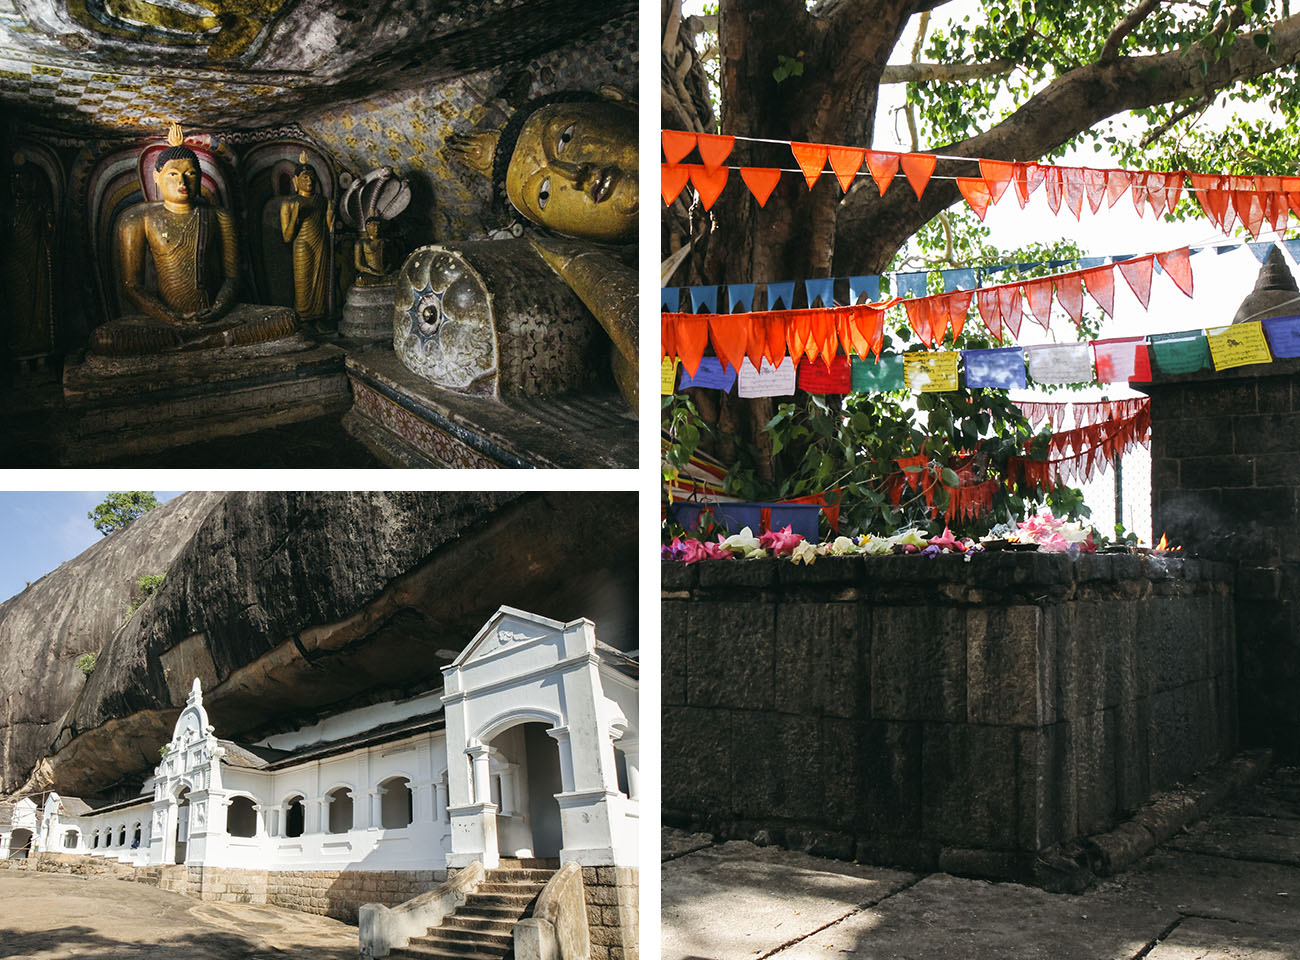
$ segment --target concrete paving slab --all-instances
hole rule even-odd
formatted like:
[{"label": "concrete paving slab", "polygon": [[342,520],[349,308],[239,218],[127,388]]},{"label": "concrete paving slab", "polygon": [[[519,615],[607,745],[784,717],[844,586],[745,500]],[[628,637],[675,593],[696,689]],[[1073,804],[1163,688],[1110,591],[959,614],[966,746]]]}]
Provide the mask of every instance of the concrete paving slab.
[{"label": "concrete paving slab", "polygon": [[894,894],[916,880],[915,874],[825,859],[734,840],[663,863],[661,960],[736,960],[767,955],[783,945]]},{"label": "concrete paving slab", "polygon": [[1300,867],[1300,820],[1282,819],[1271,817],[1229,816],[1216,817],[1171,840],[1169,845],[1185,851],[1232,858],[1290,865]]},{"label": "concrete paving slab", "polygon": [[1109,897],[1056,895],[1022,885],[969,880],[936,873],[874,907],[854,914],[841,922],[772,955],[774,960],[819,960],[843,954],[859,960],[1131,960],[1179,918],[1174,911],[1139,900]]},{"label": "concrete paving slab", "polygon": [[337,921],[276,907],[205,902],[138,883],[103,878],[8,870],[0,871],[0,958],[31,960],[355,960],[358,954],[357,929]]},{"label": "concrete paving slab", "polygon": [[1300,934],[1295,927],[1286,928],[1202,918],[1187,918],[1148,954],[1145,960],[1294,960],[1300,953]]},{"label": "concrete paving slab", "polygon": [[1289,926],[1294,932],[1300,954],[1300,868],[1270,863],[1260,863],[1192,853],[1164,848],[1155,852],[1130,871],[1099,886],[1096,893],[1103,895],[1140,897],[1174,909],[1183,914],[1236,921],[1240,923]]}]

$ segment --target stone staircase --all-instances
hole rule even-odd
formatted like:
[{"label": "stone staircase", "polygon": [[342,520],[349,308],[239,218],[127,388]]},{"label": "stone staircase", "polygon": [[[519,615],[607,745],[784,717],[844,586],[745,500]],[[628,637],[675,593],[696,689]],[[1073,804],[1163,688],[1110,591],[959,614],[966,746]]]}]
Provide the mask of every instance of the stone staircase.
[{"label": "stone staircase", "polygon": [[533,905],[545,884],[559,867],[559,860],[515,859],[502,858],[498,868],[486,872],[484,881],[473,895],[438,927],[430,928],[426,936],[412,938],[407,947],[392,949],[390,956],[397,957],[424,958],[428,960],[506,960],[513,957],[513,929],[516,923],[532,914]]}]

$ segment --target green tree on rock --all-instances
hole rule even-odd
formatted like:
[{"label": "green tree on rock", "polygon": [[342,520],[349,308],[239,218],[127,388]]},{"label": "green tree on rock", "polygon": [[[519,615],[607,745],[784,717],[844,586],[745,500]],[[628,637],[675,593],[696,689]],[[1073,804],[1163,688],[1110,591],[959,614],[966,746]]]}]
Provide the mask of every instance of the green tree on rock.
[{"label": "green tree on rock", "polygon": [[153,492],[137,491],[111,493],[87,515],[101,535],[106,536],[128,526],[145,513],[160,505]]}]

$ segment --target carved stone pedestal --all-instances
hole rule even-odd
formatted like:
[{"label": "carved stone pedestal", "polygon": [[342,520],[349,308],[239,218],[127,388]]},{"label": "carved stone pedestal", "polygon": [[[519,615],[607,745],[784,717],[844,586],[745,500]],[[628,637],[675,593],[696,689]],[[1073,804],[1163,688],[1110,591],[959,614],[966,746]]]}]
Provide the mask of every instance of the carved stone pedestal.
[{"label": "carved stone pedestal", "polygon": [[60,444],[59,461],[64,466],[88,465],[166,450],[173,447],[215,438],[241,435],[347,410],[350,399],[341,348],[315,344],[300,333],[279,340],[248,346],[189,351],[149,357],[107,357],[91,355],[83,363],[66,365],[63,381],[64,400],[72,425]]},{"label": "carved stone pedestal", "polygon": [[553,399],[522,398],[506,402],[461,394],[436,386],[407,369],[391,349],[380,347],[349,356],[346,368],[355,403],[342,422],[346,430],[388,466],[417,468],[444,467],[630,468],[637,465],[637,424],[622,397],[611,389],[605,393]]},{"label": "carved stone pedestal", "polygon": [[340,336],[348,339],[379,342],[391,340],[393,335],[393,313],[396,286],[392,283],[371,286],[353,285],[347,292],[338,331]]}]

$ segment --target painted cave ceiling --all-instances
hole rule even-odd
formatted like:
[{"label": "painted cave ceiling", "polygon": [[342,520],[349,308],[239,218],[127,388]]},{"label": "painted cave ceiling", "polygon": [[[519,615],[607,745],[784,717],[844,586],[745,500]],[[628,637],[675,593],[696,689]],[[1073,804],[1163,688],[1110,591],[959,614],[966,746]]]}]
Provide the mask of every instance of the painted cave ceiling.
[{"label": "painted cave ceiling", "polygon": [[156,133],[173,119],[191,127],[252,129],[292,122],[306,114],[344,102],[400,91],[530,59],[571,42],[636,8],[634,0],[291,0],[0,0],[0,102],[26,121],[73,132],[105,134]]}]

